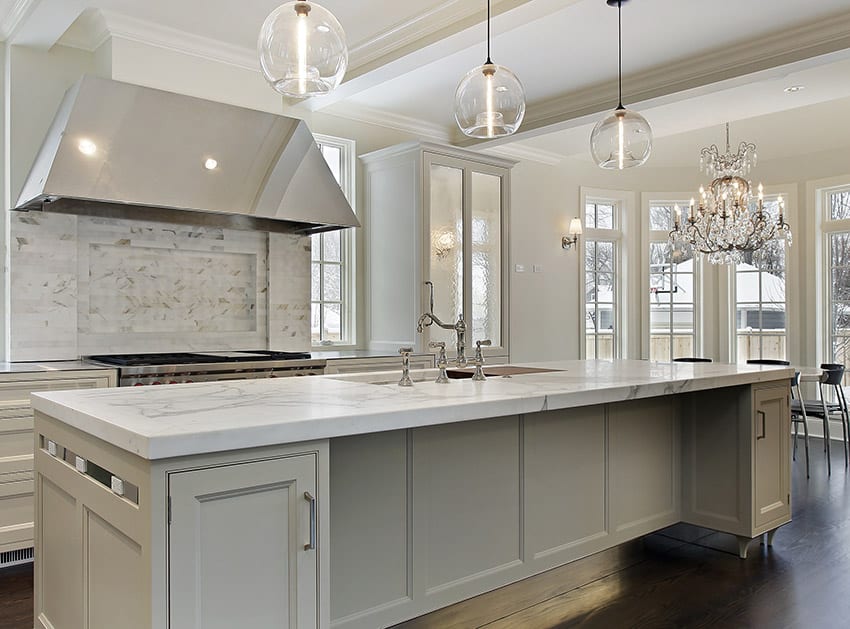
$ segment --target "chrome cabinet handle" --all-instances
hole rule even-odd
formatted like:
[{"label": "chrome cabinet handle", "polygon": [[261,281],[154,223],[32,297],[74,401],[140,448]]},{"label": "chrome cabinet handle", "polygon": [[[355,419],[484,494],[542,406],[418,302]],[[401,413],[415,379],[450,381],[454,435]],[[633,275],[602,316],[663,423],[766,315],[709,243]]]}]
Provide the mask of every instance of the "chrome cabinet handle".
[{"label": "chrome cabinet handle", "polygon": [[310,508],[310,542],[304,546],[304,550],[316,550],[317,530],[317,522],[316,518],[317,512],[317,502],[315,497],[308,492],[304,491],[304,498],[309,502]]},{"label": "chrome cabinet handle", "polygon": [[756,440],[763,439],[766,437],[766,412],[758,410],[757,414],[761,416],[761,435],[757,435]]}]

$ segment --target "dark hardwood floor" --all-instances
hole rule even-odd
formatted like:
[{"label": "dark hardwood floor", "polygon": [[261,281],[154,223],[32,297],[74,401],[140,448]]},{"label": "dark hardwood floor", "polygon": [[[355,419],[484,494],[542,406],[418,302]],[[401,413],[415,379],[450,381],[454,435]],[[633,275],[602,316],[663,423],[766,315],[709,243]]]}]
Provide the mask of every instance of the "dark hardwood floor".
[{"label": "dark hardwood floor", "polygon": [[[820,440],[812,440],[812,476],[807,481],[802,458],[793,465],[793,522],[777,531],[773,548],[760,547],[754,540],[748,560],[738,560],[736,542],[732,537],[696,527],[680,525],[434,613],[399,625],[396,629],[489,629],[632,628],[698,628],[707,627],[817,629],[850,627],[850,475],[845,470],[841,448],[833,446],[833,475],[828,478]],[[0,571],[0,629],[32,629],[32,568],[28,565]]]}]

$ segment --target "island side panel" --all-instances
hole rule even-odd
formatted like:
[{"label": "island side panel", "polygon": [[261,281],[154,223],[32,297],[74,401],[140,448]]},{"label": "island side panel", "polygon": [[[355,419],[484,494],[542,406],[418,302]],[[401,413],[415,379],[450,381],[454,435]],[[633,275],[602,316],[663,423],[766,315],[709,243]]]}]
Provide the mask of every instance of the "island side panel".
[{"label": "island side panel", "polygon": [[[78,629],[114,625],[129,629],[149,629],[152,625],[151,593],[150,488],[148,462],[66,425],[37,411],[35,417],[36,522],[34,626],[39,629]],[[139,490],[138,505],[116,494],[109,487],[78,471],[69,463],[47,452],[47,439],[136,486]]]},{"label": "island side panel", "polygon": [[680,427],[677,415],[678,403],[672,395],[612,404],[608,406],[609,441],[609,530],[614,544],[666,527],[680,521]]},{"label": "island side panel", "polygon": [[412,480],[412,431],[399,430],[382,433],[334,439],[330,441],[330,496],[333,512],[330,524],[331,565],[330,590],[331,622],[352,622],[365,615],[385,613],[412,600],[412,527],[410,515],[410,484]]},{"label": "island side panel", "polygon": [[608,499],[607,476],[608,453],[607,442],[607,410],[604,405],[531,414],[525,417],[524,430],[525,543],[529,558],[543,567],[554,567],[609,546],[607,509]]}]

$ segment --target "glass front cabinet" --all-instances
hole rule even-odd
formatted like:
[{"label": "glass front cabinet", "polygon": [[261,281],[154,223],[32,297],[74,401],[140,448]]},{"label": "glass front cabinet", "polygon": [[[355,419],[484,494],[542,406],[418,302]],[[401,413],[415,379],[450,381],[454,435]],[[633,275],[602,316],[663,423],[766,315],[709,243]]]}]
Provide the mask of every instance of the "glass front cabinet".
[{"label": "glass front cabinet", "polygon": [[436,144],[408,143],[361,156],[365,166],[365,191],[369,229],[366,253],[369,282],[367,316],[371,349],[394,350],[403,345],[412,346],[418,351],[427,351],[430,341],[445,341],[449,357],[455,356],[456,334],[453,330],[427,324],[417,333],[417,323],[423,313],[430,312],[433,286],[433,314],[445,324],[454,325],[462,313],[466,326],[466,356],[472,359],[476,340],[490,340],[493,344],[484,351],[489,360],[508,359],[508,246],[507,239],[512,161]]}]

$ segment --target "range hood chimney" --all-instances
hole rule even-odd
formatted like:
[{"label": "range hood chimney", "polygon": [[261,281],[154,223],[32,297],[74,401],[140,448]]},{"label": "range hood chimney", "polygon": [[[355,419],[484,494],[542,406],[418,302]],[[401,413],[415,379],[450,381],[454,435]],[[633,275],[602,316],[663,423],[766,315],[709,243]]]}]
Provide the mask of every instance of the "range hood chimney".
[{"label": "range hood chimney", "polygon": [[287,232],[315,233],[360,225],[304,122],[299,120],[86,75],[68,90],[26,180],[15,210],[32,210]]}]

